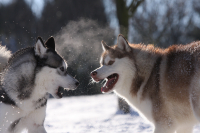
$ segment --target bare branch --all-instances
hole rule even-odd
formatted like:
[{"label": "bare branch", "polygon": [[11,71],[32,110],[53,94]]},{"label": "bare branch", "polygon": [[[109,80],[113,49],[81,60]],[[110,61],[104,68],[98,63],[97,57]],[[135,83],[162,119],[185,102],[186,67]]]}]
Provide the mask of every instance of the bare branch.
[{"label": "bare branch", "polygon": [[135,13],[139,5],[143,2],[145,1],[143,0],[135,1],[133,0],[129,7],[128,8],[129,14],[130,12],[129,17],[130,17]]}]

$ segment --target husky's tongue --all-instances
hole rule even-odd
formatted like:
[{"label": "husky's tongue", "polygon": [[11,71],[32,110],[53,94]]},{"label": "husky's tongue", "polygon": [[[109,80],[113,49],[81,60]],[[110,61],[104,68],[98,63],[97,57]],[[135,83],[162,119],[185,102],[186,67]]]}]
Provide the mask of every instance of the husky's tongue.
[{"label": "husky's tongue", "polygon": [[110,78],[108,78],[108,81],[106,83],[101,89],[102,92],[105,93],[111,90],[112,90],[112,89],[116,83],[118,79],[118,75],[115,75]]}]

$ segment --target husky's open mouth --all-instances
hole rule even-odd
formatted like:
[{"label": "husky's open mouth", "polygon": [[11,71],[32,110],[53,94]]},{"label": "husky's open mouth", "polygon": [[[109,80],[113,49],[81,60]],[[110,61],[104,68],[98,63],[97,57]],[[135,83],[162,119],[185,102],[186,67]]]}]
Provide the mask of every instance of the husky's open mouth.
[{"label": "husky's open mouth", "polygon": [[59,98],[62,98],[62,96],[64,92],[64,88],[60,86],[59,87],[57,93],[56,93]]},{"label": "husky's open mouth", "polygon": [[109,91],[112,90],[112,89],[117,82],[119,77],[119,75],[115,73],[107,77],[107,81],[101,89],[102,92],[104,93]]}]

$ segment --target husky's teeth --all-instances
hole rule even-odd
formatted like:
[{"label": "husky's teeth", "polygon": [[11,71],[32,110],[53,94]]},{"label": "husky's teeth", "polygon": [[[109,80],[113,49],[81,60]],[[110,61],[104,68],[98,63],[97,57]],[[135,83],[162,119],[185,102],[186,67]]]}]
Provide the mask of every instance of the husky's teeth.
[{"label": "husky's teeth", "polygon": [[107,85],[106,88],[108,88]]},{"label": "husky's teeth", "polygon": [[117,77],[114,78],[117,79]]}]

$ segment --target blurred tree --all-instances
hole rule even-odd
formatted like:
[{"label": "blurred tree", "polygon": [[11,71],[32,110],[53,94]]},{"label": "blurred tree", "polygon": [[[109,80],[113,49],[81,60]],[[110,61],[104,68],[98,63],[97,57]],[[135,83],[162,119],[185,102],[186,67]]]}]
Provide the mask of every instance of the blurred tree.
[{"label": "blurred tree", "polygon": [[129,20],[134,14],[141,3],[145,1],[143,0],[132,0],[132,1],[128,7],[127,4],[127,0],[115,0],[117,12],[117,16],[120,28],[120,34],[123,34],[125,38],[127,38],[128,41],[129,24]]},{"label": "blurred tree", "polygon": [[[187,34],[189,37],[194,38],[194,40],[200,40],[200,22],[199,21],[200,17],[199,19],[200,13],[200,2],[198,0],[194,0],[192,4],[192,8],[194,9],[193,18],[194,18],[192,22],[191,21],[192,24],[190,26],[190,30],[191,32]],[[197,16],[198,13],[198,18]],[[195,13],[195,17],[194,15]]]},{"label": "blurred tree", "polygon": [[[194,7],[195,11],[190,9],[193,8],[188,6],[193,4],[198,5],[199,2],[200,1],[196,0],[185,2],[185,0],[173,1],[160,1],[152,0],[151,2],[147,1],[142,4],[140,12],[135,13],[134,17],[131,20],[131,25],[132,25],[134,29],[132,38],[134,41],[134,43],[138,43],[142,42],[146,44],[150,43],[163,48],[169,47],[170,45],[177,44],[186,44],[196,40],[200,40],[200,35],[199,24],[195,24],[195,21],[200,18],[199,17],[194,11],[198,12],[199,14],[199,6],[197,6],[197,8]],[[150,7],[154,6],[153,7],[155,8],[148,8]],[[197,2],[196,4],[194,3]]]},{"label": "blurred tree", "polygon": [[[128,41],[129,25],[129,20],[134,14],[139,6],[144,0],[132,0],[132,1],[128,7],[127,4],[127,0],[115,0],[117,12],[117,16],[119,24],[120,30],[120,34],[124,34],[123,35]],[[118,107],[120,111],[121,109],[124,113],[128,113],[130,112],[130,108],[129,106],[124,99],[118,98]]]},{"label": "blurred tree", "polygon": [[50,0],[52,1],[47,1],[43,11],[42,14],[42,16],[39,23],[38,29],[38,33],[45,37],[51,36],[59,31],[70,21],[75,20],[75,21],[80,19],[81,18],[85,18],[89,19],[96,20],[102,25],[105,25],[107,22],[106,16],[104,12],[104,9],[103,4],[101,0],[97,0],[93,1],[89,0]]},{"label": "blurred tree", "polygon": [[[25,0],[13,0],[12,3],[6,6],[2,5],[0,5],[0,31],[1,37],[0,35],[1,40],[6,42],[7,45],[10,50],[15,51],[16,51],[17,48],[21,48],[28,45],[28,46],[32,45],[31,37],[33,37],[33,35],[35,32],[34,28],[36,24],[35,23],[35,17],[32,12],[30,8],[28,6],[24,1]],[[2,43],[5,44],[4,42]]]}]

